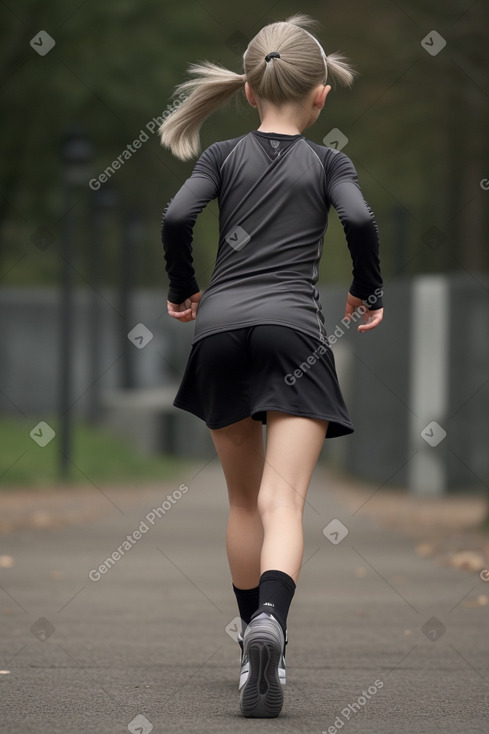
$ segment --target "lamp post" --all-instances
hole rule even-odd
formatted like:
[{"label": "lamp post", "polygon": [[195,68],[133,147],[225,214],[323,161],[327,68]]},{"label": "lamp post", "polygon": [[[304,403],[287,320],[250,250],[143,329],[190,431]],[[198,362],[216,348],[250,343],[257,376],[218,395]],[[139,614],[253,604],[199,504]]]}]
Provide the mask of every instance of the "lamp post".
[{"label": "lamp post", "polygon": [[133,349],[127,338],[127,334],[133,324],[131,322],[131,299],[134,286],[137,267],[136,257],[144,232],[143,218],[140,209],[133,207],[127,210],[124,222],[124,231],[122,240],[119,303],[119,308],[121,315],[121,327],[120,334],[122,350],[122,389],[131,389],[135,387],[135,379],[133,367]]},{"label": "lamp post", "polygon": [[109,183],[105,183],[102,187],[94,191],[91,202],[91,234],[89,246],[89,268],[91,291],[91,297],[89,311],[89,348],[88,352],[90,381],[89,404],[88,408],[89,420],[93,423],[97,420],[100,401],[101,348],[103,331],[102,314],[100,306],[101,290],[103,286],[104,260],[104,243],[107,238],[107,225],[110,213],[118,205],[118,191]]},{"label": "lamp post", "polygon": [[59,455],[59,473],[62,478],[68,477],[71,452],[72,417],[70,407],[72,396],[72,387],[73,315],[73,275],[75,220],[73,211],[75,204],[74,193],[77,188],[88,185],[89,173],[88,167],[93,155],[93,146],[80,126],[72,125],[66,131],[61,140],[62,179],[65,202],[65,212],[62,218],[63,231],[61,257],[60,318],[59,391],[59,428],[60,432]]}]

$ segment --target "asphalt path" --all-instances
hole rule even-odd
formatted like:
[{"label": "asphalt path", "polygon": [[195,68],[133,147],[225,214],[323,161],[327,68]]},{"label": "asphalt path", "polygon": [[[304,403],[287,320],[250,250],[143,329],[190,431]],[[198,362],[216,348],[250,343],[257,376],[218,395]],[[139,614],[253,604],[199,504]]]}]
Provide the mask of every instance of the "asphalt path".
[{"label": "asphalt path", "polygon": [[315,469],[304,518],[305,540],[304,563],[288,620],[287,679],[283,711],[277,719],[243,719],[238,706],[239,648],[235,639],[236,608],[225,552],[226,494],[223,476],[216,456],[205,463],[192,465],[178,481],[134,489],[130,493],[104,488],[105,510],[92,519],[56,529],[25,529],[3,536],[0,553],[15,560],[11,568],[0,568],[1,674],[0,731],[15,734],[43,733],[206,732],[237,734],[241,732],[414,734],[487,732],[489,728],[489,607],[465,604],[488,590],[482,578],[417,557],[412,540],[380,527],[360,509],[353,511],[329,490],[327,476],[321,464]]}]

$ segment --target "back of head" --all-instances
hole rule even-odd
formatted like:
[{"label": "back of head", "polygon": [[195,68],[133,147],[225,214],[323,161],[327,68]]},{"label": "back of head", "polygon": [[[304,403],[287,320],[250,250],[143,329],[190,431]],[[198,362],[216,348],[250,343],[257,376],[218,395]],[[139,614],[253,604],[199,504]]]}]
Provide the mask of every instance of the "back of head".
[{"label": "back of head", "polygon": [[[352,84],[354,73],[342,55],[337,53],[326,55],[318,40],[306,29],[316,25],[316,21],[303,14],[295,14],[284,21],[271,23],[261,29],[250,42],[243,56],[244,74],[238,74],[211,62],[189,65],[189,72],[197,77],[179,85],[173,93],[184,97],[184,101],[163,123],[159,129],[162,145],[171,149],[174,155],[184,161],[197,154],[200,149],[199,131],[204,120],[230,98],[236,91],[243,90],[246,80],[257,97],[279,106],[286,102],[299,101],[319,84],[325,84],[329,77],[347,86]],[[280,56],[267,56],[276,51]]]},{"label": "back of head", "polygon": [[[302,99],[317,85],[326,83],[329,71],[333,79],[348,85],[353,81],[353,73],[339,54],[326,55],[318,41],[307,29],[317,24],[306,15],[296,14],[285,21],[272,23],[264,27],[250,42],[244,56],[244,69],[247,81],[252,89],[259,97],[276,105],[280,105],[286,102]],[[280,56],[266,60],[267,54],[273,51],[279,52]]]}]

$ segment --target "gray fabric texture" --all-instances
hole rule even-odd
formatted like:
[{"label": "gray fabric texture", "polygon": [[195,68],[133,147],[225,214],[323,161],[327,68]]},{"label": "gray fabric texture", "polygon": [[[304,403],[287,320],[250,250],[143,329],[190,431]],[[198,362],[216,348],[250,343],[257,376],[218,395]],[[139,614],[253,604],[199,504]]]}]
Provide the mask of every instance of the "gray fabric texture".
[{"label": "gray fabric texture", "polygon": [[316,286],[330,207],[334,207],[342,223],[351,257],[353,279],[348,290],[375,309],[382,307],[382,280],[380,268],[378,230],[372,211],[364,199],[353,162],[342,152],[315,143],[302,136],[253,131],[241,137],[215,143],[206,149],[195,164],[192,174],[170,201],[163,212],[161,232],[169,285],[168,300],[173,303],[181,303],[199,290],[192,259],[193,228],[198,215],[211,200],[217,198],[219,207],[219,238],[214,270],[199,305],[192,344],[215,332],[267,323],[288,326],[310,334],[323,343],[327,341],[324,316]]}]

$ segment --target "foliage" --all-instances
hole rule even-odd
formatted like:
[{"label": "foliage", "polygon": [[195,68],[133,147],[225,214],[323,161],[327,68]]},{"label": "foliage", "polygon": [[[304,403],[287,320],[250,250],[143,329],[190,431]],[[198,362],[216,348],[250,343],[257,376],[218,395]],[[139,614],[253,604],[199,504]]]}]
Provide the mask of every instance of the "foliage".
[{"label": "foliage", "polygon": [[[0,274],[3,284],[45,284],[57,282],[67,217],[61,181],[60,138],[72,121],[82,123],[96,147],[91,175],[100,174],[171,101],[171,93],[191,61],[209,59],[241,71],[241,55],[248,40],[266,22],[283,18],[299,9],[292,5],[267,7],[252,1],[242,10],[217,0],[169,4],[150,0],[107,0],[102,3],[30,0],[18,5],[0,5],[0,23],[3,113],[0,141]],[[482,162],[487,160],[488,104],[484,70],[488,64],[488,46],[483,35],[489,19],[488,4],[466,0],[396,2],[392,0],[349,0],[340,4],[308,1],[299,8],[322,22],[319,35],[327,51],[342,50],[361,73],[352,90],[333,90],[319,122],[304,133],[318,143],[332,127],[339,127],[350,139],[345,151],[356,164],[364,193],[376,214],[382,238],[382,265],[386,278],[432,270],[487,269],[487,220],[480,180],[489,175]],[[119,194],[119,204],[107,223],[100,255],[105,284],[115,284],[120,277],[120,243],[128,224],[124,216],[131,207],[141,210],[145,227],[135,262],[138,285],[166,286],[159,232],[160,212],[191,171],[193,163],[182,164],[161,148],[154,133],[111,179]],[[213,116],[202,128],[202,145],[243,134],[259,125],[256,114],[242,98]],[[200,285],[206,287],[215,257],[217,234],[217,204],[213,201],[197,222],[194,257]],[[77,270],[79,282],[90,281],[90,243],[94,227],[87,215],[94,192],[84,185],[72,205],[77,231]],[[321,278],[349,282],[350,264],[341,230],[333,214]],[[428,55],[420,40],[435,28],[448,42],[437,56]],[[44,28],[57,42],[48,54],[41,57],[28,44]],[[43,250],[33,240],[43,226],[54,236]],[[441,233],[433,243],[426,234],[435,226]]]},{"label": "foliage", "polygon": [[[183,460],[167,455],[148,457],[140,454],[126,442],[119,439],[104,431],[83,423],[78,423],[74,426],[73,455],[70,465],[70,481],[80,484],[127,483],[136,481],[155,480],[163,481],[181,476],[184,465]],[[41,487],[58,482],[58,443],[56,438],[44,447],[38,446],[29,435],[36,422],[25,419],[3,418],[0,421],[0,464],[2,471],[0,486],[5,489],[11,489],[17,486]],[[57,431],[57,420],[49,417],[47,422]]]}]

